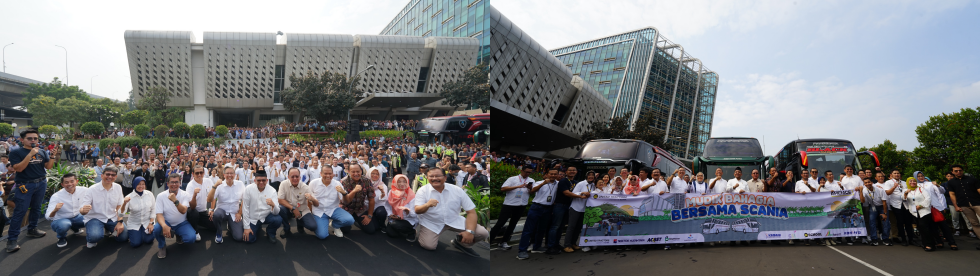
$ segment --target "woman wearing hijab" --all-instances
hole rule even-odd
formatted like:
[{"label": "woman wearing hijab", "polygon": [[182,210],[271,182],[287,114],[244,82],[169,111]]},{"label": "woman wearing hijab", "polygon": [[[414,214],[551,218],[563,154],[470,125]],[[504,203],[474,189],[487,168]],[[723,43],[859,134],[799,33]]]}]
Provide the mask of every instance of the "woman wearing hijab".
[{"label": "woman wearing hijab", "polygon": [[929,252],[934,251],[935,239],[935,233],[932,227],[931,203],[932,197],[928,191],[917,185],[917,180],[913,177],[909,177],[906,181],[906,189],[903,194],[903,204],[909,211],[916,218],[921,240],[925,251]]},{"label": "woman wearing hijab", "polygon": [[156,216],[154,211],[155,207],[155,198],[151,192],[147,190],[146,180],[142,177],[136,177],[131,184],[135,188],[130,194],[125,197],[122,209],[128,216],[125,221],[125,226],[129,241],[131,247],[136,248],[144,244],[152,244],[154,239],[153,233],[152,233]]},{"label": "woman wearing hijab", "polygon": [[640,189],[640,185],[638,177],[635,175],[630,175],[628,184],[624,189],[624,194],[636,196],[639,195]]},{"label": "woman wearing hijab", "polygon": [[625,187],[624,180],[621,176],[617,176],[612,180],[611,185],[611,190],[608,194],[623,194],[624,189]]},{"label": "woman wearing hijab", "polygon": [[[371,168],[369,171],[370,180],[374,189],[375,203],[375,209],[373,212],[373,217],[384,218],[390,213],[387,201],[388,194],[387,187],[383,182],[380,171],[376,168]],[[382,219],[372,220],[371,223],[375,224],[375,229],[378,229],[384,232],[386,231],[385,222],[387,221]],[[368,200],[365,198],[365,206],[368,206]]]},{"label": "woman wearing hijab", "polygon": [[387,220],[386,232],[389,237],[396,238],[405,238],[410,242],[415,242],[417,238],[416,233],[415,226],[418,222],[418,217],[414,212],[415,208],[414,203],[415,193],[411,188],[407,176],[398,173],[392,180],[392,188],[390,192],[387,196],[387,206],[389,206],[391,213]]},{"label": "woman wearing hijab", "polygon": [[[942,214],[948,206],[944,195],[946,192],[941,186],[937,185],[929,179],[920,171],[913,172],[913,175],[916,179],[919,186],[928,193],[931,198],[931,207],[936,209]],[[929,220],[931,229],[937,234],[942,234],[942,238],[936,238],[936,248],[939,249],[943,248],[944,239],[949,245],[951,250],[958,250],[958,247],[954,238],[952,230],[944,221],[936,222],[933,220]]]}]

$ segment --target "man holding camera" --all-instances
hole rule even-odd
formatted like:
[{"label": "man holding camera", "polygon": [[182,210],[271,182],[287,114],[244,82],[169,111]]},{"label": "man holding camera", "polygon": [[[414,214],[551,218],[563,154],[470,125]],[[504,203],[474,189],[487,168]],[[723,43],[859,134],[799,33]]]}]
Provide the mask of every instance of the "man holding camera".
[{"label": "man holding camera", "polygon": [[45,169],[51,169],[56,161],[49,156],[58,156],[58,148],[53,149],[50,155],[38,148],[39,136],[38,131],[34,129],[28,129],[20,134],[23,146],[11,151],[9,155],[12,168],[16,172],[14,185],[9,200],[14,202],[15,206],[14,212],[11,217],[6,252],[13,253],[20,249],[17,242],[20,232],[20,226],[29,208],[30,210],[27,236],[34,238],[44,237],[46,233],[37,229],[37,224],[42,215],[41,205],[47,187]]}]

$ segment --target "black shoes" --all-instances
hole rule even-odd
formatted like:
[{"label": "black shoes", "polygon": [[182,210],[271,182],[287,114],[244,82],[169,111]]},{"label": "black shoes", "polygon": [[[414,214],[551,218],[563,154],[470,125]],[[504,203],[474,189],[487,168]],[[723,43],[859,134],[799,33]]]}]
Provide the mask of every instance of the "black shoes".
[{"label": "black shoes", "polygon": [[[7,241],[6,252],[8,253],[12,253],[17,251],[21,248],[20,247],[16,242],[16,240],[9,240]],[[980,247],[977,248],[980,249]]]},{"label": "black shoes", "polygon": [[30,229],[29,231],[28,229],[26,236],[33,238],[40,238],[45,236],[46,234],[46,232],[36,229]]}]

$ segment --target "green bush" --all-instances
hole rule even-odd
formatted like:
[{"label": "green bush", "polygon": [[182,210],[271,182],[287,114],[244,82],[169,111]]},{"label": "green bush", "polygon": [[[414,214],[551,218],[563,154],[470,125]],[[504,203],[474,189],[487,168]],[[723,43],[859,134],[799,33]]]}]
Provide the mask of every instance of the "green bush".
[{"label": "green bush", "polygon": [[227,127],[223,125],[220,125],[215,128],[215,130],[219,136],[223,136],[221,137],[225,136],[228,132],[229,131]]},{"label": "green bush", "polygon": [[401,138],[403,133],[407,131],[391,130],[368,130],[366,131],[361,131],[360,134],[361,138],[369,138],[367,139],[383,137],[387,139],[397,138]]},{"label": "green bush", "polygon": [[191,127],[190,131],[192,139],[193,138],[202,138],[205,136],[206,132],[205,128],[203,125],[199,124],[195,124]]},{"label": "green bush", "polygon": [[150,128],[148,125],[144,124],[139,124],[134,127],[134,131],[137,136],[141,138],[146,137],[149,132],[150,132]]},{"label": "green bush", "polygon": [[8,135],[6,136],[13,135],[14,130],[11,124],[5,123],[0,123],[0,135]]},{"label": "green bush", "polygon": [[154,138],[166,138],[169,131],[171,129],[165,125],[161,124],[154,128]]},{"label": "green bush", "polygon": [[176,145],[186,143],[189,145],[196,142],[199,145],[206,145],[209,143],[213,143],[217,145],[224,143],[226,139],[222,138],[210,139],[212,138],[189,139],[185,139],[173,137],[159,138],[143,139],[136,137],[129,136],[112,139],[103,139],[99,140],[99,144],[100,148],[104,149],[108,146],[114,144],[118,144],[125,147],[131,147],[132,145],[158,147],[160,145],[168,145],[172,144]]},{"label": "green bush", "polygon": [[101,134],[105,131],[105,127],[104,126],[101,122],[91,121],[92,122],[87,122],[83,124],[82,123],[81,129],[84,133],[92,135],[96,135]]},{"label": "green bush", "polygon": [[173,129],[175,133],[178,137],[185,137],[185,135],[189,133],[190,129],[189,125],[183,122],[179,122],[174,124]]},{"label": "green bush", "polygon": [[57,132],[58,128],[52,125],[43,125],[38,129],[39,133],[44,134],[50,139],[51,139],[53,134]]}]

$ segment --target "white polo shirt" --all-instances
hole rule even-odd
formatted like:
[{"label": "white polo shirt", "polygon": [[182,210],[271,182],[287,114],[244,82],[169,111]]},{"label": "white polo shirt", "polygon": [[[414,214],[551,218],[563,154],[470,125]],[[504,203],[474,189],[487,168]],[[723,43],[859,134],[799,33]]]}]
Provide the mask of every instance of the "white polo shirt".
[{"label": "white polo shirt", "polygon": [[882,186],[876,184],[871,186],[873,186],[874,192],[867,188],[862,189],[862,195],[865,200],[864,206],[871,206],[868,204],[872,204],[875,206],[882,206],[883,201],[887,200],[887,195],[885,194],[885,190]]},{"label": "white polo shirt", "polygon": [[214,187],[215,191],[214,200],[215,210],[219,209],[223,210],[230,215],[237,214],[244,190],[245,184],[241,181],[233,180],[232,186],[230,186],[223,182]]},{"label": "white polo shirt", "polygon": [[461,211],[473,210],[475,205],[462,188],[455,185],[445,184],[442,192],[435,190],[432,185],[426,185],[422,187],[416,192],[415,205],[422,205],[427,203],[430,199],[434,199],[438,201],[437,205],[428,209],[424,214],[418,214],[420,225],[434,232],[441,232],[445,225],[455,229],[461,230],[465,230],[465,217],[460,215]]},{"label": "white polo shirt", "polygon": [[[525,206],[528,204],[529,192],[529,188],[524,187],[506,191],[505,198],[503,204],[510,206]],[[517,175],[507,179],[502,185],[502,187],[524,186],[528,183],[534,183],[534,180],[530,177],[524,178],[519,175]]]},{"label": "white polo shirt", "polygon": [[202,178],[203,184],[198,182],[192,178],[188,183],[186,187],[186,191],[193,196],[194,188],[200,188],[201,190],[196,197],[196,205],[195,210],[199,212],[206,212],[208,209],[207,197],[214,184],[209,178]]},{"label": "white polo shirt", "polygon": [[555,193],[557,189],[557,185],[558,181],[553,181],[549,184],[544,184],[544,180],[533,183],[533,187],[543,186],[536,192],[532,202],[536,203],[549,206],[553,204],[555,200]]},{"label": "white polo shirt", "polygon": [[89,187],[89,191],[83,195],[80,207],[84,205],[91,205],[91,210],[83,217],[86,224],[89,220],[95,219],[105,223],[109,220],[117,221],[118,216],[117,207],[121,207],[123,203],[122,187],[118,184],[112,183],[109,189],[105,189],[101,183],[98,183]]},{"label": "white polo shirt", "polygon": [[863,181],[860,177],[856,175],[853,175],[849,177],[848,176],[844,176],[840,181],[841,184],[845,190],[854,190],[858,188],[859,186],[863,186]]},{"label": "white polo shirt", "polygon": [[[81,202],[83,200],[84,194],[88,192],[88,187],[75,186],[75,193],[68,193],[64,188],[52,195],[51,199],[49,200],[48,207],[44,214],[45,219],[53,221],[60,219],[68,219],[73,218],[79,215],[79,210],[82,205]],[[62,208],[56,213],[54,217],[50,217],[51,212],[54,210],[58,203],[63,203]],[[0,212],[4,212],[1,209]]]},{"label": "white polo shirt", "polygon": [[811,187],[815,189],[819,186],[817,185],[815,186],[810,184],[807,180],[800,180],[796,182],[794,191],[797,192],[801,192],[810,193],[815,192],[809,189],[809,187]]},{"label": "white polo shirt", "polygon": [[903,196],[906,185],[905,181],[899,181],[897,182],[893,179],[885,181],[881,186],[886,190],[890,189],[898,185],[898,187],[894,189],[892,194],[888,196],[888,205],[896,209],[900,209],[904,201]]},{"label": "white polo shirt", "polygon": [[[156,201],[155,214],[163,214],[166,222],[173,226],[186,221],[186,214],[180,213],[174,203],[169,198],[170,193],[169,189],[162,192],[156,196]],[[178,189],[176,196],[175,196],[179,204],[187,207],[191,198],[191,195],[185,191]]]},{"label": "white polo shirt", "polygon": [[831,182],[826,182],[822,188],[820,188],[818,183],[818,192],[819,192],[839,191],[843,190],[842,186],[839,182],[835,181]]},{"label": "white polo shirt", "polygon": [[340,182],[332,178],[326,183],[322,183],[323,178],[318,178],[312,180],[309,184],[313,197],[319,202],[319,206],[313,206],[312,212],[315,217],[320,217],[325,214],[329,217],[333,216],[333,212],[338,208],[341,202],[340,198],[341,194],[336,189],[337,186],[343,186]]}]

